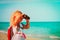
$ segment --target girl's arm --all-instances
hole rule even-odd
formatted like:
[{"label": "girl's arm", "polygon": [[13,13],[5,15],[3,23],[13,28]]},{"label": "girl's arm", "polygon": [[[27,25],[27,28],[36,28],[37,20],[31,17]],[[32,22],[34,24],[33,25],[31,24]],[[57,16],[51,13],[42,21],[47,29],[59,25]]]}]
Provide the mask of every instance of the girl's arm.
[{"label": "girl's arm", "polygon": [[28,29],[30,27],[30,23],[28,19],[26,19],[26,25],[22,24],[23,25],[23,29]]}]

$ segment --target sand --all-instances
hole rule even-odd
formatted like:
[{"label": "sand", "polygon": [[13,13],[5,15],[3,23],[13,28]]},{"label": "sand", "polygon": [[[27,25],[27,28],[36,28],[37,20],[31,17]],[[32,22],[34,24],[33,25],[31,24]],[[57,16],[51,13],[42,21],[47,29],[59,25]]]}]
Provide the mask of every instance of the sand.
[{"label": "sand", "polygon": [[0,32],[0,40],[7,40],[7,33]]},{"label": "sand", "polygon": [[[7,33],[3,32],[0,31],[0,40],[8,40],[7,37]],[[30,36],[27,35],[27,36],[26,40],[42,40],[46,38],[44,37],[45,38],[40,37],[42,38],[36,38],[35,36],[35,39],[32,35]],[[54,36],[50,36],[48,37],[52,40],[60,40],[60,37]]]},{"label": "sand", "polygon": [[[1,32],[0,33],[0,40],[8,40],[7,37],[7,33]],[[27,35],[27,36],[26,40],[41,40],[37,38],[33,38]]]}]

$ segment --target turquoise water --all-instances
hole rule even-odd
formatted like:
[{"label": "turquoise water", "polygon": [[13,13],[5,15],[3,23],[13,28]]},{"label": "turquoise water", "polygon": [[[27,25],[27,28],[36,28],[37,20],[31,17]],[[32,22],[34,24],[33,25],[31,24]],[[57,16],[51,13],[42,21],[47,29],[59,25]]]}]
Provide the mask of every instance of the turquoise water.
[{"label": "turquoise water", "polygon": [[[40,35],[46,36],[50,36],[51,35],[60,37],[60,22],[30,22],[30,28],[26,30],[24,30],[22,31],[26,34],[33,35],[39,35],[37,37]],[[2,30],[7,31],[7,30],[9,26],[9,22],[0,22],[0,30]],[[23,21],[23,23],[24,23],[24,22]],[[47,38],[47,40],[48,40],[48,39]]]}]

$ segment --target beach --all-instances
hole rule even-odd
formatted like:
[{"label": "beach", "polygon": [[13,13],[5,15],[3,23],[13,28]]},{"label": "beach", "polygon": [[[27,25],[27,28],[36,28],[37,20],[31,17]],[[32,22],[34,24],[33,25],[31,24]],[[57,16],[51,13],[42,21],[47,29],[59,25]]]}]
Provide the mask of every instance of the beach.
[{"label": "beach", "polygon": [[[0,31],[0,40],[8,40],[7,37],[7,33],[6,33],[2,31]],[[38,38],[33,38],[29,36],[25,39],[28,40],[38,40]]]},{"label": "beach", "polygon": [[0,33],[0,40],[7,40],[7,33],[1,32]]},{"label": "beach", "polygon": [[[60,37],[54,36],[41,36],[37,38],[38,37],[34,37],[33,35],[28,36],[30,35],[25,35],[27,36],[26,40],[60,40]],[[1,32],[0,33],[0,40],[8,40],[7,37],[7,33]]]},{"label": "beach", "polygon": [[[25,35],[27,36],[26,40],[60,40],[60,37],[54,36],[40,36],[39,38],[35,37],[32,36],[34,35]],[[8,40],[7,37],[7,33],[3,31],[0,31],[0,40]]]},{"label": "beach", "polygon": [[[23,33],[25,33],[27,38],[25,39],[28,40],[60,40],[60,22],[30,22],[30,28],[26,30],[22,30]],[[7,40],[7,30],[9,26],[9,22],[0,22],[0,40]]]},{"label": "beach", "polygon": [[[7,33],[6,33],[2,31],[0,31],[0,40],[8,40],[7,37]],[[27,36],[26,40],[40,40],[40,38],[35,38],[31,36],[27,35]]]}]

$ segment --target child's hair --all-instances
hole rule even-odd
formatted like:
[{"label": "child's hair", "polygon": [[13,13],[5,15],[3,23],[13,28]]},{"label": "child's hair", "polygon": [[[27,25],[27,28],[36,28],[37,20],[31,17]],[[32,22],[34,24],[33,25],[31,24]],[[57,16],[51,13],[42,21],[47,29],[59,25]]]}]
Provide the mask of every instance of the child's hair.
[{"label": "child's hair", "polygon": [[18,10],[14,12],[17,13],[21,13],[22,15],[22,12]]}]

